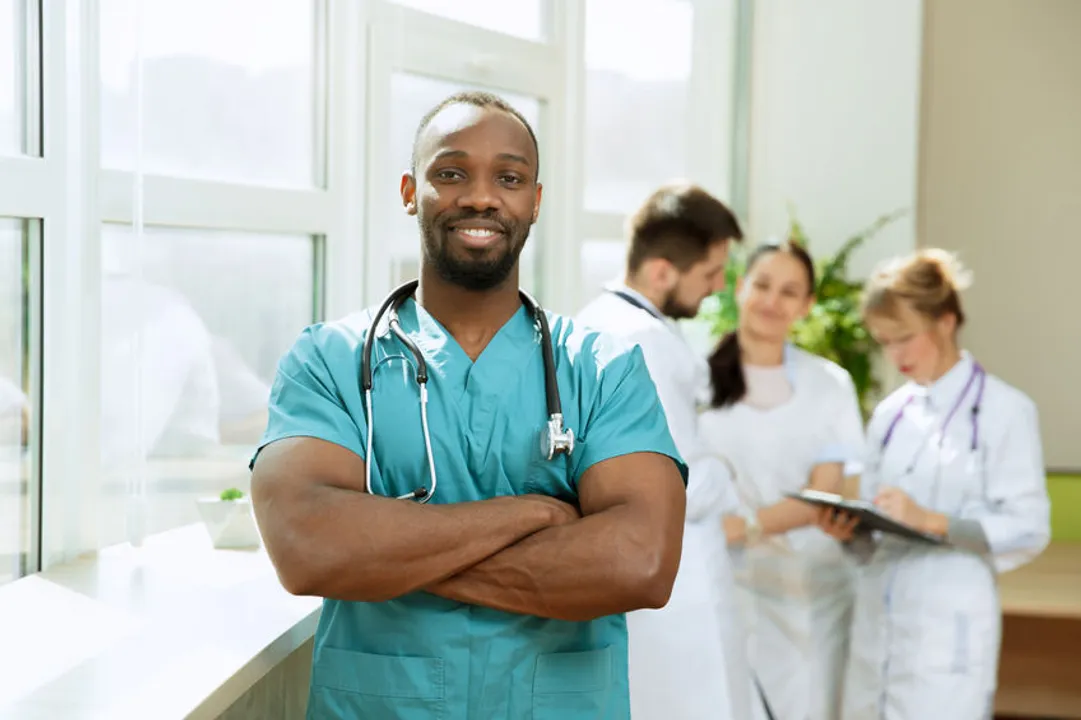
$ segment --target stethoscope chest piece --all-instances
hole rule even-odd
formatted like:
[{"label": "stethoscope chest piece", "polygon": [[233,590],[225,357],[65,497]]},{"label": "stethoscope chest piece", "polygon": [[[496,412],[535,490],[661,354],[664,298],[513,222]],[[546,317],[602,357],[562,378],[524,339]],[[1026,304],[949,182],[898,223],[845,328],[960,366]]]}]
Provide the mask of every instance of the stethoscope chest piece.
[{"label": "stethoscope chest piece", "polygon": [[563,419],[561,414],[553,414],[546,423],[540,434],[541,451],[546,460],[552,460],[559,454],[572,455],[575,442],[574,434],[572,429],[563,427]]}]

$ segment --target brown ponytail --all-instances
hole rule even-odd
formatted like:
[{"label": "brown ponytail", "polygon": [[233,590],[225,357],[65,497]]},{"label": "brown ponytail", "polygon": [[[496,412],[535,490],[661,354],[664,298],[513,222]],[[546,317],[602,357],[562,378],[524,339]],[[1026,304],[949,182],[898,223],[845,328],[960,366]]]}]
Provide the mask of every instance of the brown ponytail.
[{"label": "brown ponytail", "polygon": [[708,360],[713,393],[712,398],[712,407],[721,408],[740,402],[747,390],[746,383],[742,367],[740,343],[737,332],[731,331],[724,336]]}]

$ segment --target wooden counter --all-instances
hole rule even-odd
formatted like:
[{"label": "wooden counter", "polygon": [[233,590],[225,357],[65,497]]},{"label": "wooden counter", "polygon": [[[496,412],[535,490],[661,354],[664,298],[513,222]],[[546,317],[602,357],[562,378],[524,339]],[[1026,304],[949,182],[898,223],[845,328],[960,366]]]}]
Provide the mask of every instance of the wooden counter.
[{"label": "wooden counter", "polygon": [[1081,543],[1058,543],[1050,545],[1041,556],[1027,566],[1001,576],[1000,583],[1003,617],[1003,631],[996,713],[1000,717],[1081,719]]}]

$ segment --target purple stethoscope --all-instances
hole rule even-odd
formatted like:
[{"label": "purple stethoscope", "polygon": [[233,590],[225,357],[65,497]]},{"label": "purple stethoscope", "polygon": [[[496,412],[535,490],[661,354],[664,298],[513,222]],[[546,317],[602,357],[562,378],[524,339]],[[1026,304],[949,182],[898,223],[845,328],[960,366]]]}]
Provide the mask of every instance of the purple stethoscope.
[{"label": "purple stethoscope", "polygon": [[[971,410],[971,421],[972,425],[970,451],[973,455],[977,451],[979,442],[978,431],[979,424],[978,417],[986,381],[986,372],[980,363],[974,362],[972,371],[965,386],[949,412],[941,428],[939,435],[939,448],[941,449],[949,424],[969,393],[974,384],[978,381],[977,395]],[[901,420],[908,405],[914,401],[916,394],[909,396],[899,409],[893,418],[881,443],[880,453],[884,453],[896,427]],[[918,451],[906,470],[905,475],[909,474],[913,471],[926,443],[922,443]]]}]

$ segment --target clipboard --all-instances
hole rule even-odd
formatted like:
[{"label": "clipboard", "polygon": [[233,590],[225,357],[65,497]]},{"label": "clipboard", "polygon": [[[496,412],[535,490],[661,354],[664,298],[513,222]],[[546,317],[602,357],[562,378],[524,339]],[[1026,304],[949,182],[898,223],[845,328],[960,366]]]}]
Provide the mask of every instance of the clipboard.
[{"label": "clipboard", "polygon": [[808,489],[793,493],[785,493],[788,497],[817,506],[834,508],[859,518],[859,528],[887,533],[918,542],[935,545],[946,545],[945,539],[921,532],[908,525],[898,522],[879,511],[873,504],[866,501],[846,499],[837,494]]}]

